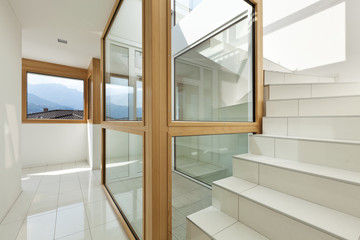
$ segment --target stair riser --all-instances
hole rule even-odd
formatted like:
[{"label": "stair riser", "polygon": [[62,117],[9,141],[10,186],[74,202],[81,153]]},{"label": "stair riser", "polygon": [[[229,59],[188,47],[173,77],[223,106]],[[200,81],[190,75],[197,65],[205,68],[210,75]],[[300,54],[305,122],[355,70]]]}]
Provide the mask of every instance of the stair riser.
[{"label": "stair riser", "polygon": [[338,239],[330,235],[277,212],[254,202],[220,187],[213,186],[213,206],[233,217],[236,216],[239,221],[265,236],[271,239],[288,240],[288,239],[301,240],[305,239],[312,240],[324,239],[329,240]]},{"label": "stair riser", "polygon": [[360,145],[354,144],[339,143],[319,141],[292,139],[285,139],[273,137],[256,136],[252,136],[249,138],[250,146],[250,153],[291,160],[305,162],[342,169],[353,171],[360,171]]},{"label": "stair riser", "polygon": [[360,103],[360,97],[346,97],[326,98],[308,99],[292,100],[288,100],[266,101],[266,117],[305,117],[328,116],[360,116],[360,108],[358,107]]},{"label": "stair riser", "polygon": [[212,188],[212,206],[223,212],[228,215],[236,219],[238,219],[238,195],[223,188],[213,185]]},{"label": "stair riser", "polygon": [[199,228],[193,223],[187,219],[186,222],[186,239],[189,240],[211,240],[211,238]]},{"label": "stair riser", "polygon": [[328,83],[333,82],[336,80],[334,78],[326,77],[320,77],[310,76],[298,75],[286,73],[277,72],[265,71],[264,77],[265,81],[265,84],[282,84],[286,83],[286,84],[317,83]]},{"label": "stair riser", "polygon": [[[234,176],[251,182],[255,179],[255,183],[300,198],[355,216],[360,217],[360,210],[359,206],[360,198],[360,186],[347,183],[322,177],[299,172],[249,161],[238,158],[233,158]],[[235,170],[241,167],[241,171]]]},{"label": "stair riser", "polygon": [[319,230],[295,220],[291,218],[281,214],[271,209],[265,207],[247,199],[239,196],[239,221],[248,226],[252,228],[256,231],[270,239],[285,240],[305,240],[320,240],[318,239],[327,240],[332,240],[339,239]]},{"label": "stair riser", "polygon": [[324,97],[346,96],[359,95],[360,93],[360,83],[340,83],[332,84],[334,83],[324,84],[318,84],[308,84],[286,85],[269,85],[269,100],[290,99]]},{"label": "stair riser", "polygon": [[360,117],[316,117],[308,118],[294,117],[292,118],[263,118],[263,133],[269,135],[293,136],[298,137],[320,138],[331,139],[353,140],[360,141]]}]

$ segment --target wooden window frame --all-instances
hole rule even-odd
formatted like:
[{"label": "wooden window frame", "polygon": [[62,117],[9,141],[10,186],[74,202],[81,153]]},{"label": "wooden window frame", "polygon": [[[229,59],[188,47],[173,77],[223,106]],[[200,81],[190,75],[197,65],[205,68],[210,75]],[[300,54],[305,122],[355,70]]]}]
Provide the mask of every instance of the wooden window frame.
[{"label": "wooden window frame", "polygon": [[[52,124],[69,124],[80,123],[82,124],[87,123],[88,115],[88,70],[86,69],[79,68],[62,65],[39,61],[22,58],[22,123]],[[84,118],[80,120],[64,119],[27,119],[27,77],[28,73],[40,74],[58,77],[62,77],[76,79],[84,81],[84,92],[83,96],[84,104]]]},{"label": "wooden window frame", "polygon": [[93,124],[100,124],[101,122],[101,103],[102,101],[101,96],[102,80],[100,70],[100,59],[94,58],[93,58],[88,68],[88,75],[87,77],[88,81],[87,85],[88,91],[87,91],[90,96],[88,96],[88,111],[90,108],[90,112],[88,112],[88,123]]},{"label": "wooden window frame", "polygon": [[[144,166],[143,185],[143,226],[144,240],[172,239],[172,138],[179,136],[208,135],[242,133],[262,133],[263,103],[263,49],[262,0],[246,0],[253,4],[255,9],[255,47],[255,85],[253,90],[255,97],[255,122],[181,122],[172,120],[172,77],[171,64],[172,60],[171,47],[171,2],[167,0],[143,0],[142,18],[143,48],[143,118],[142,122],[121,121],[105,121],[104,115],[105,101],[102,102],[101,126],[102,130],[102,158],[101,169],[103,186],[105,182],[105,133],[106,129],[128,132],[143,135],[144,139],[143,162]],[[108,21],[105,27],[101,40],[101,70],[102,82],[104,82],[105,72],[105,38],[124,0],[116,0]],[[121,214],[119,214],[120,220],[130,239],[135,239],[129,227]],[[105,96],[104,83],[101,92],[103,100]],[[104,186],[106,193],[110,196],[108,192]]]}]

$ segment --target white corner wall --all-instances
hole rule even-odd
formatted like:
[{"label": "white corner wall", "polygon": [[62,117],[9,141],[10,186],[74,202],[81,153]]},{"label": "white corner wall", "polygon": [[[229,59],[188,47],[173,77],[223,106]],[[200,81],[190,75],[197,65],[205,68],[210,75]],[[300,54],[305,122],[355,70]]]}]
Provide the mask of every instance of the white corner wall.
[{"label": "white corner wall", "polygon": [[87,130],[88,152],[88,162],[89,166],[93,169],[100,169],[101,157],[101,125],[99,124],[88,124],[87,126]]},{"label": "white corner wall", "polygon": [[84,161],[87,161],[88,157],[88,141],[87,124],[21,124],[21,156],[23,168],[32,167],[43,166],[66,163],[72,163]]},{"label": "white corner wall", "polygon": [[[337,77],[337,80],[343,82],[360,82],[359,70],[360,62],[360,33],[359,29],[360,17],[359,11],[360,7],[360,1],[356,0],[344,0],[345,4],[345,36],[346,40],[345,45],[346,52],[345,61],[340,62],[322,66],[300,72],[300,73],[307,74],[319,75],[328,76],[333,76]],[[333,51],[330,48],[329,51]]]},{"label": "white corner wall", "polygon": [[12,205],[21,192],[21,174],[20,151],[20,143],[21,99],[20,101],[21,93],[21,26],[10,5],[7,0],[0,0],[0,78],[0,166],[0,223]]}]

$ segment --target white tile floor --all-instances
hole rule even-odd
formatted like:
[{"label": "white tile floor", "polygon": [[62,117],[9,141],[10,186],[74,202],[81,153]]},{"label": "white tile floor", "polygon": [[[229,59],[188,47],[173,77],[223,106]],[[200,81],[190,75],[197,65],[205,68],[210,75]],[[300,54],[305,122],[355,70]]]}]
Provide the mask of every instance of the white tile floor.
[{"label": "white tile floor", "polygon": [[4,219],[0,224],[0,240],[51,240],[55,239],[68,240],[127,240],[128,238],[108,200],[100,184],[100,172],[91,170],[85,162],[74,164],[67,164],[37,168],[23,169],[22,183],[23,191],[14,204]]}]

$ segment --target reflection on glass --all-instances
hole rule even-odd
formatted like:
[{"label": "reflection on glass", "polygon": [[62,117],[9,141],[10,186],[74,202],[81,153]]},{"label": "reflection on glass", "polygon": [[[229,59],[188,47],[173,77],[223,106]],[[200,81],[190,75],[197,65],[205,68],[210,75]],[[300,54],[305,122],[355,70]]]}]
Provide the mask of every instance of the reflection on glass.
[{"label": "reflection on glass", "polygon": [[235,155],[246,153],[248,152],[248,133],[244,133],[242,134],[210,135],[198,136],[175,137],[175,164],[174,169],[179,172],[204,183],[210,185],[214,181],[231,176],[232,174],[232,157]]},{"label": "reflection on glass", "polygon": [[[142,85],[137,82],[142,78],[142,62],[143,58],[142,53],[142,1],[134,0],[124,0],[106,37],[105,42],[105,121],[142,121]],[[128,26],[130,21],[131,27]]]},{"label": "reflection on glass", "polygon": [[174,0],[175,12],[175,24],[177,24],[189,13],[200,4],[203,0]]},{"label": "reflection on glass", "polygon": [[106,175],[106,186],[125,217],[132,227],[138,237],[142,238],[143,230],[143,176],[142,172],[143,160],[143,137],[140,135],[131,134],[112,130],[106,130]]},{"label": "reflection on glass", "polygon": [[253,122],[254,118],[253,109],[253,84],[254,80],[253,61],[252,27],[251,8],[249,4],[248,15],[235,24],[227,28],[221,32],[186,52],[175,58],[175,120],[182,121],[228,121]]}]

